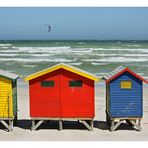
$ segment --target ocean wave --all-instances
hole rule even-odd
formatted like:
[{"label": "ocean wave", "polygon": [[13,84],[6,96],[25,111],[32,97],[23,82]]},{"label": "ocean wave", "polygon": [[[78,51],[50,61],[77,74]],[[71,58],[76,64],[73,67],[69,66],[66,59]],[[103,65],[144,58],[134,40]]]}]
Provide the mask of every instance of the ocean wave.
[{"label": "ocean wave", "polygon": [[92,65],[108,65],[110,63],[101,63],[91,62]]},{"label": "ocean wave", "polygon": [[0,58],[0,61],[10,61],[23,62],[73,62],[77,60],[73,59],[73,60],[61,58],[57,59],[44,59],[46,58],[43,59],[39,58],[41,59],[36,59],[30,58],[32,59],[22,58]]},{"label": "ocean wave", "polygon": [[75,63],[70,63],[68,64],[75,65],[79,65],[77,66],[82,65],[82,62],[77,62]]},{"label": "ocean wave", "polygon": [[100,73],[93,73],[97,76],[100,76],[101,77],[107,74],[108,73],[102,73],[104,72]]},{"label": "ocean wave", "polygon": [[[7,51],[6,52],[3,52],[3,51],[2,52],[0,51],[0,56],[9,57],[11,56],[11,57],[15,57],[15,56],[49,57],[49,56],[54,56],[55,54],[43,54],[42,52],[41,54],[35,54],[34,52],[33,54],[28,54],[28,53],[20,53],[20,52],[14,51],[14,53],[11,51],[11,53]],[[6,54],[6,53],[8,53]],[[14,54],[15,53],[15,54]]]},{"label": "ocean wave", "polygon": [[66,55],[73,54],[80,56],[86,54],[90,54],[93,50],[94,49],[83,48],[79,48],[63,47],[17,47],[15,48],[11,49],[13,50],[8,49],[10,50],[0,50],[0,52],[5,52],[5,53],[9,52],[7,53],[11,52],[26,53],[33,54],[38,53],[53,54],[51,55],[56,54],[54,55],[62,54]]},{"label": "ocean wave", "polygon": [[148,53],[148,49],[146,48],[132,48],[134,49],[130,48],[132,49],[128,48],[89,48],[92,49],[94,51],[122,51],[135,52],[135,51],[140,52],[144,52]]},{"label": "ocean wave", "polygon": [[19,54],[0,54],[0,56],[5,57],[14,57],[18,55]]},{"label": "ocean wave", "polygon": [[86,45],[88,43],[84,42],[79,42],[80,45]]},{"label": "ocean wave", "polygon": [[12,50],[8,49],[10,50],[0,50],[1,53],[12,53],[13,52],[18,53],[20,51],[13,49]]},{"label": "ocean wave", "polygon": [[125,45],[123,46],[134,47],[141,47],[141,45],[135,44],[134,45],[128,44],[130,45]]},{"label": "ocean wave", "polygon": [[12,44],[0,44],[0,47],[3,47],[12,46]]},{"label": "ocean wave", "polygon": [[[49,56],[54,56],[55,54],[25,54],[25,55],[28,55],[33,57],[49,57]],[[24,55],[24,54],[23,54]]]},{"label": "ocean wave", "polygon": [[144,79],[148,81],[148,77],[147,76],[143,76]]},{"label": "ocean wave", "polygon": [[16,47],[14,48],[18,50],[18,51],[31,53],[40,52],[48,52],[49,51],[56,52],[57,49],[59,52],[59,50],[63,51],[64,49],[64,51],[69,49],[72,47]]},{"label": "ocean wave", "polygon": [[10,47],[6,47],[4,46],[0,48],[5,49],[11,48]]},{"label": "ocean wave", "polygon": [[23,67],[29,67],[32,68],[37,66],[35,65],[23,65]]},{"label": "ocean wave", "polygon": [[138,75],[143,76],[145,74],[143,73],[137,73]]},{"label": "ocean wave", "polygon": [[[90,54],[94,55],[98,54],[99,56],[98,52],[103,51],[103,52],[110,51],[110,52],[115,51],[127,51],[131,53],[135,52],[140,53],[148,53],[148,49],[139,49],[141,48],[136,49],[135,47],[135,49],[131,49],[125,48],[127,49],[118,48],[120,49],[112,48],[109,49],[105,48],[71,48],[70,46],[60,47],[56,46],[58,47],[14,47],[14,45],[10,51],[10,47],[8,50],[0,50],[0,52],[18,52],[23,53],[21,52],[25,53],[23,52],[32,53],[45,53],[62,54],[68,54],[70,53],[78,55],[86,54]],[[104,55],[102,54],[103,55],[99,54],[102,56],[103,56],[107,55],[104,53]],[[109,54],[112,56],[117,55],[115,54],[111,54],[113,55]]]},{"label": "ocean wave", "polygon": [[127,62],[143,62],[148,61],[148,58],[134,58],[120,57],[109,57],[109,58],[95,59],[82,59],[82,61],[89,62],[114,62],[112,63],[117,62],[124,62],[122,63]]},{"label": "ocean wave", "polygon": [[90,55],[95,56],[102,56],[100,57],[104,56],[102,57],[111,56],[118,56],[131,57],[147,57],[148,55],[148,54],[123,54],[125,53],[121,54],[123,53],[117,54],[103,53],[98,54],[100,53],[90,53]]}]

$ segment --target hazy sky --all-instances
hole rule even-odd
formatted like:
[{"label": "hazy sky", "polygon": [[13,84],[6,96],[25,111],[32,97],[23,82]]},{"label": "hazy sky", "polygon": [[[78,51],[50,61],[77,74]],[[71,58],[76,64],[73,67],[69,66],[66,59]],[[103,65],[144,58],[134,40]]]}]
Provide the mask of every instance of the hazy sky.
[{"label": "hazy sky", "polygon": [[[96,39],[111,40],[116,39],[123,40],[121,39],[130,40],[138,40],[136,39],[144,40],[148,39],[148,8],[103,8],[99,7],[93,8],[69,8],[71,7],[66,8],[62,7],[56,8],[52,7],[36,8],[4,8],[0,7],[0,40],[3,39],[7,40],[8,39],[48,39]],[[51,27],[51,31],[49,33],[47,25],[48,23]]]}]

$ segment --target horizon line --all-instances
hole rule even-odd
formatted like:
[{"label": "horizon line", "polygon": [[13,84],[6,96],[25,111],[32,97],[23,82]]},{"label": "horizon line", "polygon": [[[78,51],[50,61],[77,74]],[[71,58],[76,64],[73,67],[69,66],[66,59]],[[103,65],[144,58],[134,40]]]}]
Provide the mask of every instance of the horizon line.
[{"label": "horizon line", "polygon": [[148,41],[148,39],[135,39],[137,40],[133,39],[0,39],[0,41]]}]

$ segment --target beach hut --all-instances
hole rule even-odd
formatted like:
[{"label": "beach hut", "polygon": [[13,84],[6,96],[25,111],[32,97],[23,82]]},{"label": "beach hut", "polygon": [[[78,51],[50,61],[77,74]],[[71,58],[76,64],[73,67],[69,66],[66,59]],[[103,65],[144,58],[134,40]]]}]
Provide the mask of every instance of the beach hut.
[{"label": "beach hut", "polygon": [[[17,80],[19,77],[18,75],[10,73],[6,71],[0,70],[0,122],[10,131],[14,130],[13,129],[13,122],[15,117],[17,117]],[[8,125],[7,123],[8,121]]]},{"label": "beach hut", "polygon": [[83,123],[89,130],[93,130],[93,119],[95,115],[94,104],[94,82],[99,80],[96,76],[92,74],[75,67],[63,63],[59,63],[61,64],[58,64],[38,72],[28,76],[28,77],[24,80],[29,81],[30,103],[30,114],[32,122],[32,130],[36,130],[36,128],[42,124],[44,120],[58,120],[59,122],[59,130],[62,130],[62,121],[67,120],[77,120]]},{"label": "beach hut", "polygon": [[[110,126],[110,130],[113,131],[125,120],[129,125],[131,125],[135,126],[137,130],[141,131],[141,121],[143,114],[143,82],[148,83],[147,81],[140,76],[135,73],[128,68],[120,66],[110,73],[103,77],[104,80],[105,78],[106,84],[106,120],[107,122]],[[116,125],[115,121],[117,121]]]}]

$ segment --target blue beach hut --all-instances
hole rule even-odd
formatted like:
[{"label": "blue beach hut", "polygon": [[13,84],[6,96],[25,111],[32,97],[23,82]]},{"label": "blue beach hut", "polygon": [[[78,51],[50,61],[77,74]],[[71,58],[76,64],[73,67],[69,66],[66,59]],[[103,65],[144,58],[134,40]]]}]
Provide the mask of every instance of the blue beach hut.
[{"label": "blue beach hut", "polygon": [[103,77],[106,83],[106,120],[107,122],[110,126],[110,131],[114,131],[124,120],[130,125],[133,125],[139,131],[141,131],[141,121],[143,114],[143,82],[148,83],[148,81],[147,81],[140,76],[135,73],[128,68],[120,66],[113,71]]}]

